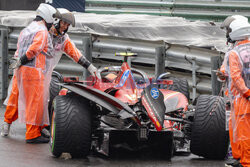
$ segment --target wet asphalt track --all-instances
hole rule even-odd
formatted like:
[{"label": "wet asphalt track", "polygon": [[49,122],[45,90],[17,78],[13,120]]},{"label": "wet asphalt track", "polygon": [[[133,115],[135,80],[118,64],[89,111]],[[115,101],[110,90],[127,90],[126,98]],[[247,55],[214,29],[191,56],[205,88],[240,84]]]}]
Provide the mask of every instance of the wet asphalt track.
[{"label": "wet asphalt track", "polygon": [[[11,128],[11,133],[9,137],[0,137],[0,167],[66,167],[70,166],[74,167],[91,166],[99,166],[108,167],[112,166],[117,167],[123,166],[124,167],[165,167],[169,166],[174,167],[224,167],[226,162],[222,161],[207,160],[194,155],[183,155],[175,156],[170,160],[159,159],[158,157],[151,157],[144,155],[128,154],[130,155],[117,155],[117,157],[112,159],[106,158],[100,156],[92,155],[85,159],[69,159],[67,160],[58,158],[54,158],[51,154],[49,150],[49,144],[25,144],[25,125],[21,124],[16,121]],[[0,103],[0,124],[2,124],[5,110],[2,106],[2,103]]]}]

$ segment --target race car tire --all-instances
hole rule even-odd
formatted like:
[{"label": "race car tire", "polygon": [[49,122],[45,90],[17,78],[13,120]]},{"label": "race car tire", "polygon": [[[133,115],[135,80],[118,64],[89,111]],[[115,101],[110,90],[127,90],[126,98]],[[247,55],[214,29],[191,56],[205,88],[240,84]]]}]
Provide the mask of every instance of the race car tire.
[{"label": "race car tire", "polygon": [[50,113],[51,109],[53,100],[59,93],[61,89],[61,86],[57,85],[57,83],[61,83],[63,82],[63,78],[61,74],[55,71],[53,71],[51,79],[49,93],[50,91],[50,99],[48,105],[49,117],[51,113],[51,111]]},{"label": "race car tire", "polygon": [[190,148],[192,153],[205,158],[212,159],[224,159],[227,154],[229,141],[229,137],[228,133],[225,128],[226,123],[225,110],[225,103],[222,97],[210,95],[200,95],[197,101],[193,125],[192,123],[191,141]]},{"label": "race car tire", "polygon": [[170,77],[167,79],[172,80],[173,80],[173,84],[172,85],[168,85],[167,88],[167,89],[179,92],[183,94],[187,97],[188,101],[190,98],[189,87],[188,82],[187,80],[183,78]]},{"label": "race car tire", "polygon": [[51,119],[51,129],[50,146],[52,154],[56,157],[59,157],[62,153],[67,152],[65,153],[70,153],[73,158],[86,157],[89,153],[91,145],[91,118],[90,107],[88,101],[82,97],[74,93],[69,93],[64,96],[58,96],[54,99],[52,108],[53,112]]}]

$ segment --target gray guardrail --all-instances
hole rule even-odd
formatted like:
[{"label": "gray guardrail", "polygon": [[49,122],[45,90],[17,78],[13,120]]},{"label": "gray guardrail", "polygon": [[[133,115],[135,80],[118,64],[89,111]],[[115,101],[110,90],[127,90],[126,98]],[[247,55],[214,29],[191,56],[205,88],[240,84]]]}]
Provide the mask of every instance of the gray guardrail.
[{"label": "gray guardrail", "polygon": [[188,19],[195,20],[199,19],[202,20],[219,21],[223,20],[226,16],[232,15],[236,13],[246,16],[250,18],[250,1],[222,0],[171,0],[122,0],[124,1],[116,0],[86,0],[85,11],[89,13],[106,14],[144,14],[166,16],[172,16],[183,17]]},{"label": "gray guardrail", "polygon": [[[158,75],[162,72],[171,72],[173,76],[185,78],[188,80],[192,94],[192,99],[194,99],[197,95],[202,93],[211,94],[218,94],[218,83],[214,77],[215,74],[211,73],[211,69],[217,69],[221,65],[217,62],[221,57],[223,53],[213,50],[202,48],[188,46],[169,44],[162,41],[149,41],[114,37],[104,36],[99,36],[82,33],[69,33],[69,35],[72,40],[88,59],[93,59],[93,63],[97,66],[121,65],[122,59],[124,58],[115,56],[115,52],[128,51],[134,52],[138,54],[138,56],[130,59],[130,64],[134,67],[145,71],[150,76]],[[0,94],[1,100],[5,98],[7,93],[8,79],[8,74],[11,75],[12,71],[8,71],[7,60],[13,55],[16,48],[17,41],[21,28],[9,27],[1,30],[0,57]],[[74,62],[66,56],[64,55],[55,69],[65,75],[73,75],[82,77],[86,75],[86,71],[81,66]],[[212,75],[212,81],[210,80]]]},{"label": "gray guardrail", "polygon": [[7,93],[8,83],[8,66],[7,62],[8,58],[8,29],[3,27],[0,27],[0,100],[6,97]]}]

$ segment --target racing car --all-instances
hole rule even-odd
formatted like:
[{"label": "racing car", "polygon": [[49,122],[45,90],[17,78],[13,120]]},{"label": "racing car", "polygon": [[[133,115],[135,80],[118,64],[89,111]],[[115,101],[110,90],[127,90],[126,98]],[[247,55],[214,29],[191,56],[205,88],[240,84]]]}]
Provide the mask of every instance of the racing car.
[{"label": "racing car", "polygon": [[50,90],[51,96],[50,101],[51,131],[50,144],[51,151],[54,156],[58,157],[63,153],[70,153],[72,157],[87,157],[92,149],[101,152],[106,155],[110,156],[115,154],[115,148],[124,144],[128,150],[139,150],[145,147],[149,147],[152,152],[157,152],[161,151],[161,155],[168,160],[178,151],[186,149],[192,153],[205,158],[214,159],[224,159],[227,154],[229,141],[228,133],[225,128],[226,124],[225,111],[225,103],[222,97],[210,95],[201,95],[195,100],[195,104],[189,104],[189,92],[188,84],[186,80],[171,77],[169,73],[165,73],[156,78],[148,77],[146,73],[140,70],[130,67],[127,62],[127,56],[137,56],[132,53],[121,54],[124,56],[124,61],[121,66],[115,66],[105,67],[98,69],[98,74],[102,77],[99,79],[94,77],[82,82],[77,78],[64,78],[58,73],[54,72]]}]

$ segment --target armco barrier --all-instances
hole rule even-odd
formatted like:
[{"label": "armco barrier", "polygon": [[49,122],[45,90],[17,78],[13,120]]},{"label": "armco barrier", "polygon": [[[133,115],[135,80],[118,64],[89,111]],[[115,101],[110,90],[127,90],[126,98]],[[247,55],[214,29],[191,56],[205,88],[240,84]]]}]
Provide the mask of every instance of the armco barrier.
[{"label": "armco barrier", "polygon": [[[93,63],[98,67],[112,65],[120,65],[121,63],[122,57],[114,56],[115,52],[128,51],[134,52],[138,54],[138,56],[131,59],[131,66],[146,71],[149,76],[159,75],[162,72],[171,72],[172,75],[182,77],[188,79],[191,91],[193,92],[192,98],[194,98],[201,93],[212,93],[217,94],[218,92],[211,90],[213,89],[211,79],[211,58],[216,57],[221,57],[223,53],[213,50],[203,48],[183,46],[184,45],[175,45],[166,43],[162,41],[150,41],[131,39],[102,36],[97,36],[89,34],[79,33],[77,34],[73,33],[69,33],[70,38],[89,60],[93,59]],[[21,29],[13,27],[8,27],[12,30],[9,34],[7,29],[1,30],[1,52],[0,58],[1,66],[0,80],[1,86],[1,99],[5,99],[8,83],[7,74],[13,73],[7,69],[7,63],[8,55],[12,56],[16,48],[17,39]],[[63,56],[61,60],[55,69],[65,75],[76,75],[83,78],[83,68],[79,65],[71,60],[67,56]],[[84,72],[84,76],[86,76],[86,72]]]}]

